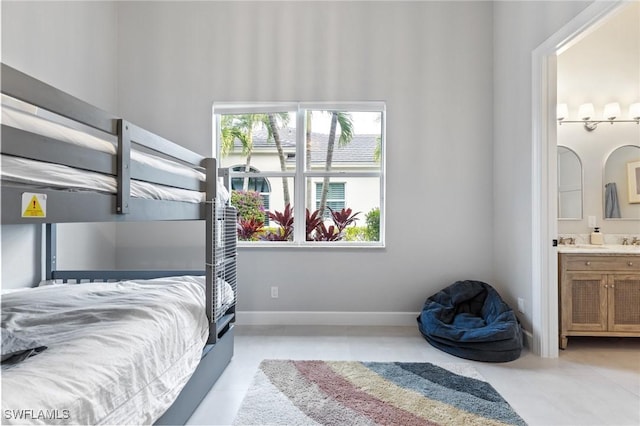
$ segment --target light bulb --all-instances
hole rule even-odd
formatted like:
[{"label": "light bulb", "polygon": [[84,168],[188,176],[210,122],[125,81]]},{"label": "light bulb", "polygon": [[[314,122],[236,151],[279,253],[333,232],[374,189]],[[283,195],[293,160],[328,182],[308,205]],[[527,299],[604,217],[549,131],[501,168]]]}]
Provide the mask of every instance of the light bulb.
[{"label": "light bulb", "polygon": [[579,114],[578,114],[580,119],[586,121],[592,119],[590,118],[594,116],[594,107],[592,103],[584,103],[586,104],[582,104],[579,108]]},{"label": "light bulb", "polygon": [[603,116],[604,119],[612,121],[613,120],[617,117],[619,117],[621,112],[619,103],[615,102],[611,103],[609,103],[605,105],[604,109]]}]

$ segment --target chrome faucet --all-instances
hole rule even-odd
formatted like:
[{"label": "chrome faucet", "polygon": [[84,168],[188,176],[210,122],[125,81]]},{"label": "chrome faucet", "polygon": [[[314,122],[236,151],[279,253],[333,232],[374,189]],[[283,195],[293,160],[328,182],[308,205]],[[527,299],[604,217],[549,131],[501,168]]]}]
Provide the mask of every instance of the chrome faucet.
[{"label": "chrome faucet", "polygon": [[633,237],[633,239],[631,243],[633,245],[640,245],[640,239],[637,238],[639,237]]},{"label": "chrome faucet", "polygon": [[572,237],[560,237],[559,240],[559,244],[575,244],[575,239]]},{"label": "chrome faucet", "polygon": [[627,237],[624,237],[622,241],[622,245],[629,245],[629,242]]}]

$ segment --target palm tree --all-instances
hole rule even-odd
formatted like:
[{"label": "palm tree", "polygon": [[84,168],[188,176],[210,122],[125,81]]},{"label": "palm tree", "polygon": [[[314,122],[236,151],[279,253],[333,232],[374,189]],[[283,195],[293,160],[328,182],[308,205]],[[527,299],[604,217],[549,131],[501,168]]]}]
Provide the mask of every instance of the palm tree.
[{"label": "palm tree", "polygon": [[[285,112],[281,114],[257,114],[223,115],[221,121],[222,155],[226,155],[234,149],[236,139],[240,141],[242,148],[242,154],[246,155],[245,172],[249,172],[253,146],[253,131],[256,126],[262,124],[268,129],[269,136],[273,137],[280,161],[281,170],[286,172],[286,160],[278,130],[278,121],[285,125],[289,117]],[[353,123],[350,113],[334,111],[331,113],[331,123],[329,137],[327,143],[327,153],[325,165],[325,171],[331,170],[338,125],[340,126],[340,136],[338,140],[338,146],[346,146],[353,138]],[[306,161],[307,167],[311,167],[312,135],[311,123],[312,111],[307,111],[306,142]],[[326,176],[323,180],[319,210],[323,213],[326,207],[330,178]],[[287,179],[283,177],[283,185],[285,205],[290,203],[290,197]],[[311,182],[308,178],[306,201],[307,209],[311,204]],[[248,190],[248,178],[244,177],[243,190]]]},{"label": "palm tree", "polygon": [[[270,113],[265,115],[265,124],[268,130],[270,137],[273,137],[275,143],[279,158],[282,173],[286,171],[286,158],[282,146],[278,130],[279,127],[286,127],[289,120],[289,115],[286,113],[278,113],[276,114]],[[290,196],[288,184],[288,180],[286,177],[282,177],[282,181],[284,197],[284,202],[285,206],[290,204]],[[279,121],[280,126],[277,125]]]},{"label": "palm tree", "polygon": [[[311,161],[312,143],[311,139],[312,131],[312,113],[309,109],[306,114],[306,153],[306,166],[310,171],[311,167]],[[306,182],[306,199],[305,203],[306,209],[311,210],[311,191],[312,179],[307,177]]]},{"label": "palm tree", "polygon": [[[286,126],[289,121],[289,115],[286,113],[271,113],[267,114],[256,114],[226,115],[222,116],[221,124],[222,142],[222,155],[226,155],[234,149],[236,139],[242,143],[242,153],[247,156],[245,164],[245,172],[249,172],[251,159],[253,148],[253,130],[260,125],[264,125],[268,132],[268,137],[274,140],[280,161],[281,171],[286,171],[286,159],[282,145],[278,129]],[[282,178],[285,205],[290,204],[290,195],[287,177]],[[248,178],[244,177],[243,190],[248,190]]]},{"label": "palm tree", "polygon": [[[380,162],[382,153],[381,148],[381,136],[377,136],[376,139],[376,144],[373,155],[373,158],[375,162]],[[378,115],[378,116],[375,121],[378,123],[382,122],[381,121],[381,115]]]},{"label": "palm tree", "polygon": [[[331,123],[329,137],[327,143],[327,152],[325,166],[325,171],[330,171],[331,169],[334,149],[336,136],[337,126],[339,123],[340,129],[340,136],[338,140],[338,145],[342,147],[348,144],[353,138],[353,124],[351,116],[349,113],[334,111],[332,111]],[[319,208],[322,215],[326,207],[330,178],[326,175],[323,180],[323,183]]]},{"label": "palm tree", "polygon": [[[325,171],[330,171],[331,169],[337,126],[339,123],[341,130],[341,134],[339,140],[339,146],[343,146],[351,142],[353,135],[353,124],[351,116],[349,113],[334,111],[330,112],[332,118],[329,137],[327,145],[327,153],[325,165]],[[306,122],[306,164],[309,169],[311,168],[311,163],[312,141],[311,137],[312,133],[312,111],[307,111]],[[323,181],[321,200],[319,208],[323,213],[325,209],[329,186],[329,178],[325,177]],[[312,183],[311,178],[307,178],[306,187],[307,187],[306,196],[306,208],[311,210],[311,187]]]},{"label": "palm tree", "polygon": [[[264,115],[260,114],[242,114],[238,115],[223,115],[221,119],[221,129],[222,145],[221,154],[226,155],[233,151],[235,147],[235,139],[239,140],[242,146],[242,154],[246,156],[245,167],[245,172],[249,173],[253,149],[253,131],[255,126],[259,123],[264,122]],[[249,177],[243,178],[243,190],[247,192],[248,188]]]}]

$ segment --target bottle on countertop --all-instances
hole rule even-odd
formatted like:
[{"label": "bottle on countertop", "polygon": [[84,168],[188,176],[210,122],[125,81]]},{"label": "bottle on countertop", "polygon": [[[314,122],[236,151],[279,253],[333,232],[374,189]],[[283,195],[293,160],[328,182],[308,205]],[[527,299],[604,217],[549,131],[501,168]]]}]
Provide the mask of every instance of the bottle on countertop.
[{"label": "bottle on countertop", "polygon": [[603,245],[604,241],[603,234],[599,232],[599,228],[595,227],[593,232],[591,234],[590,241],[592,245]]}]

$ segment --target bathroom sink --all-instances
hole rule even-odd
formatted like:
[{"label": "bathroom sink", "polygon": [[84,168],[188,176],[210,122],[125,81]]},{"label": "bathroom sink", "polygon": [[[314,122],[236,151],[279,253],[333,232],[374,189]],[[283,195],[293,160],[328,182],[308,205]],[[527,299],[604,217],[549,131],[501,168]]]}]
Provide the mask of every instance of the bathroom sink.
[{"label": "bathroom sink", "polygon": [[631,254],[640,253],[640,246],[636,245],[607,244],[603,245],[579,244],[573,245],[560,245],[557,247],[563,251],[598,251],[602,252],[625,253],[633,253]]},{"label": "bathroom sink", "polygon": [[608,249],[608,246],[604,245],[579,244],[568,244],[566,245],[558,245],[558,248],[569,249],[569,250],[574,249],[578,250],[589,249],[594,249],[592,250],[600,249],[600,250],[604,249]]},{"label": "bathroom sink", "polygon": [[640,246],[636,245],[612,245],[609,247],[613,250],[622,252],[639,253],[640,253]]}]

